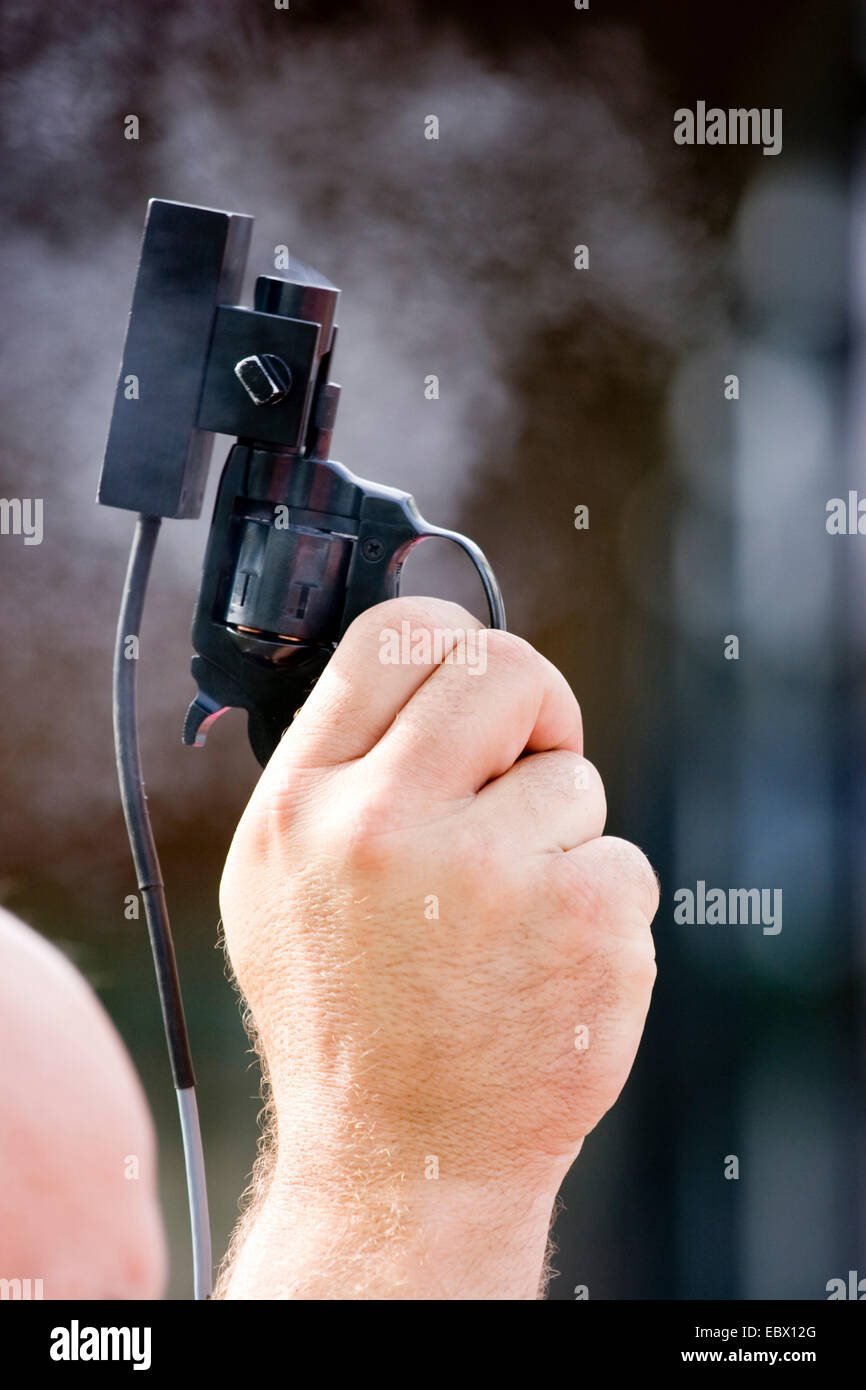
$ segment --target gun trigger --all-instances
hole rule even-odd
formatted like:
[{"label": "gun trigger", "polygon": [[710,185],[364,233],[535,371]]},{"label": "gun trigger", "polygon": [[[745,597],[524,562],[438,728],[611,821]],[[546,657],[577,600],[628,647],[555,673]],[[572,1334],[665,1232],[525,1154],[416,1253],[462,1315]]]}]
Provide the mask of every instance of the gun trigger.
[{"label": "gun trigger", "polygon": [[222,705],[200,690],[190,705],[186,715],[183,732],[183,744],[199,747],[205,746],[207,733],[213,724],[230,706]]}]

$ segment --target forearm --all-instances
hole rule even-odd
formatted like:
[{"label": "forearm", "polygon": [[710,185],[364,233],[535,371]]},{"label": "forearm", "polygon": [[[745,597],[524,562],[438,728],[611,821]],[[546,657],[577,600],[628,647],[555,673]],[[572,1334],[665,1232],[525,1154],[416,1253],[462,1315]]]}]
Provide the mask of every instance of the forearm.
[{"label": "forearm", "polygon": [[320,1086],[300,1093],[277,1077],[263,1152],[271,1155],[270,1170],[235,1239],[232,1259],[219,1284],[223,1297],[237,1299],[535,1299],[542,1293],[551,1212],[564,1169],[561,1160],[516,1169],[505,1147],[493,1165],[473,1161],[482,1148],[480,1134],[458,1133],[456,1123],[427,1116],[420,1135],[416,1115],[379,1112],[375,1098],[357,1083],[339,1094]]},{"label": "forearm", "polygon": [[267,1196],[248,1226],[244,1241],[222,1284],[227,1299],[495,1299],[514,1300],[535,1299],[542,1294],[552,1197],[488,1181],[412,1178],[395,1173],[385,1178],[367,1173],[335,1174],[333,1184],[325,1187],[278,1167]]}]

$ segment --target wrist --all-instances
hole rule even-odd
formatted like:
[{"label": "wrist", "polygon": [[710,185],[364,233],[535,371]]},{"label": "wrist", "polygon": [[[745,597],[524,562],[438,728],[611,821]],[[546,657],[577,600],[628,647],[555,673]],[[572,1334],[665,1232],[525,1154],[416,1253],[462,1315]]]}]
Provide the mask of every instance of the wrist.
[{"label": "wrist", "polygon": [[333,1192],[275,1173],[267,1198],[250,1229],[226,1288],[229,1299],[450,1300],[473,1299],[532,1300],[541,1295],[554,1193],[539,1194],[459,1179],[447,1183],[434,1179],[371,1184],[359,1173],[350,1192],[338,1180]]},{"label": "wrist", "polygon": [[551,1213],[564,1169],[560,1162],[519,1169],[503,1154],[480,1164],[469,1151],[461,1165],[452,1154],[436,1155],[413,1134],[377,1139],[375,1128],[330,1123],[317,1130],[311,1108],[299,1124],[278,1108],[276,1148],[267,1194],[252,1219],[224,1287],[229,1299],[536,1299],[542,1292]]}]

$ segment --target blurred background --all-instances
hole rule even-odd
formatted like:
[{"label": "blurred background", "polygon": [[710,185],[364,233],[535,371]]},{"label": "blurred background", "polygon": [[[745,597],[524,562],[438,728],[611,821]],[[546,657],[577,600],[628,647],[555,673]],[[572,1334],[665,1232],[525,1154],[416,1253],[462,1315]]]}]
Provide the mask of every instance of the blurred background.
[{"label": "blurred background", "polygon": [[[99,991],[141,1071],[160,1130],[162,1190],[173,1253],[171,1297],[190,1297],[191,1274],[180,1143],[144,924],[124,919],[124,898],[135,889],[115,784],[110,715],[110,653],[133,517],[94,505],[147,197],[156,196],[255,214],[247,296],[282,244],[343,288],[335,375],[344,388],[332,454],[361,475],[411,490],[429,520],[469,532],[487,552],[504,590],[510,623],[565,671],[583,704],[588,752],[607,782],[610,830],[639,842],[661,873],[658,984],[642,1050],[621,1101],[590,1138],[563,1191],[551,1298],[732,1298],[824,1298],[828,1279],[866,1270],[864,1155],[864,679],[866,540],[826,532],[826,503],[866,484],[866,163],[860,137],[862,18],[859,7],[774,0],[755,5],[503,3],[307,3],[92,0],[86,7],[6,0],[4,21],[0,496],[44,498],[44,543],[0,538],[0,898],[69,953]],[[191,692],[189,629],[216,478],[230,441],[218,440],[202,521],[165,524],[144,627],[140,680],[143,760],[172,916],[198,1074],[216,1253],[223,1251],[255,1151],[258,1079],[218,944],[217,886],[226,848],[257,774],[240,714],[225,717],[202,752],[179,747]],[[702,99],[708,106],[783,108],[783,148],[676,146],[672,113]],[[673,893],[700,880],[709,886],[783,889],[783,930],[675,924]],[[407,567],[407,588],[444,594],[483,612],[470,572],[431,543]],[[589,269],[573,268],[575,245],[589,247]],[[425,400],[424,378],[439,376],[439,400]],[[139,117],[139,140],[123,138],[127,115]],[[439,117],[439,140],[423,138],[429,114]],[[739,377],[739,399],[724,396],[728,375]]]}]

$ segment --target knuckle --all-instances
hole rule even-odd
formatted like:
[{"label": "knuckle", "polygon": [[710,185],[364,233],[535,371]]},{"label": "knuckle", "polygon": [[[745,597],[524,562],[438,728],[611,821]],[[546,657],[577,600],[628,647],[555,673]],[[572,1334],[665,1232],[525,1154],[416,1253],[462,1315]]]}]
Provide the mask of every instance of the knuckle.
[{"label": "knuckle", "polygon": [[433,597],[409,595],[388,599],[367,609],[353,620],[346,634],[364,640],[378,636],[383,627],[399,627],[401,623],[408,622],[412,628],[479,628],[483,625],[469,612],[456,603]]},{"label": "knuckle", "polygon": [[598,802],[602,810],[606,812],[606,793],[601,775],[593,763],[583,756],[571,750],[562,749],[543,756],[551,758],[551,766],[555,771],[556,781],[563,791],[572,794],[579,792]]},{"label": "knuckle", "polygon": [[374,875],[384,873],[390,866],[394,857],[394,801],[392,796],[381,790],[366,789],[345,795],[329,819],[329,837],[336,855],[343,865],[353,873]]},{"label": "knuckle", "polygon": [[660,894],[658,879],[646,855],[634,843],[611,836],[605,838],[608,848],[607,852],[612,858],[617,881],[625,897],[634,902],[648,922],[652,921],[659,906]]},{"label": "knuckle", "polygon": [[492,628],[487,634],[487,663],[495,662],[498,667],[515,675],[520,676],[532,669],[542,660],[541,656],[529,642],[513,633]]},{"label": "knuckle", "polygon": [[[568,913],[574,916],[585,916],[602,921],[607,919],[622,920],[637,912],[648,926],[657,911],[659,900],[658,880],[646,856],[633,844],[612,836],[602,836],[577,850],[563,855],[555,863],[553,886],[558,899]],[[584,849],[593,851],[589,856],[582,854]]]},{"label": "knuckle", "polygon": [[652,935],[647,933],[639,937],[633,938],[627,943],[629,951],[627,969],[632,985],[632,991],[638,999],[647,998],[651,992],[657,976],[657,966]]},{"label": "knuckle", "polygon": [[[574,784],[576,789],[581,789],[586,796],[596,802],[602,825],[607,819],[607,803],[605,786],[601,774],[592,762],[578,754],[570,754],[573,761]],[[585,780],[587,786],[583,786]]]},{"label": "knuckle", "polygon": [[551,751],[534,753],[525,757],[518,765],[524,800],[530,810],[541,817],[548,813],[552,803],[573,807],[580,812],[582,823],[588,815],[593,823],[604,824],[607,808],[605,789],[601,776],[596,767],[580,754],[565,748]]},{"label": "knuckle", "polygon": [[648,922],[652,922],[659,907],[659,881],[651,864],[643,851],[626,840],[616,840],[617,850],[623,857],[623,874],[628,888]]}]

